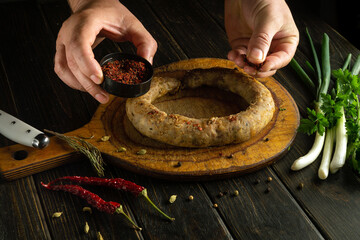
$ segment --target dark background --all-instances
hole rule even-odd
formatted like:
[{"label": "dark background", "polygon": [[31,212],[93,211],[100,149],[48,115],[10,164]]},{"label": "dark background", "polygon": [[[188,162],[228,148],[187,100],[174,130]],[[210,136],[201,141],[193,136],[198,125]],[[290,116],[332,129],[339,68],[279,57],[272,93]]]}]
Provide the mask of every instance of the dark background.
[{"label": "dark background", "polygon": [[323,20],[335,29],[357,48],[360,49],[360,42],[359,38],[360,28],[360,13],[357,1],[353,0],[288,0],[287,3],[294,14],[306,15],[319,18]]},{"label": "dark background", "polygon": [[[294,14],[306,15],[319,18],[323,20],[336,30],[355,46],[360,50],[360,42],[359,38],[360,28],[360,13],[356,0],[286,0],[287,3]],[[46,2],[50,2],[55,0],[24,0],[22,1]],[[0,0],[0,2],[13,2],[17,1],[19,2],[22,0]],[[211,0],[214,1],[224,1],[222,0]]]}]

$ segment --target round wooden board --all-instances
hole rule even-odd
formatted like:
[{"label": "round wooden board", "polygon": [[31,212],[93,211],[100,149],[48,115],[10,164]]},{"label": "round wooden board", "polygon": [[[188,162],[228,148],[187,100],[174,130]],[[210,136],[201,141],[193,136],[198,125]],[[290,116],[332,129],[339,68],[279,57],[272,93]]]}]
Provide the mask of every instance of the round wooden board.
[{"label": "round wooden board", "polygon": [[[264,84],[271,92],[276,104],[276,109],[273,119],[263,131],[254,138],[244,143],[217,147],[201,148],[197,149],[176,147],[157,142],[142,135],[134,128],[126,117],[125,108],[125,99],[113,98],[110,104],[100,107],[99,111],[103,112],[101,119],[107,135],[111,136],[110,141],[113,148],[99,146],[100,150],[107,155],[110,163],[142,174],[169,179],[182,180],[204,180],[227,177],[250,172],[269,165],[286,153],[294,140],[299,123],[299,114],[297,106],[290,94],[273,78],[257,79]],[[197,91],[185,91],[174,96],[170,96],[159,99],[155,104],[163,111],[182,114],[195,117],[202,117],[226,115],[237,112],[241,106],[241,99],[215,89],[204,88]],[[237,68],[232,62],[225,60],[204,58],[206,59],[194,59],[182,61],[161,67],[155,70],[156,75],[180,76],[190,69],[197,68],[225,67],[230,68]],[[136,153],[141,149],[146,149],[146,155],[140,155]],[[125,147],[127,152],[116,152],[121,147]]]},{"label": "round wooden board", "polygon": [[[177,180],[204,180],[227,177],[242,174],[262,168],[272,163],[287,152],[295,137],[299,122],[299,114],[297,106],[290,94],[273,78],[257,79],[264,84],[271,92],[275,101],[276,109],[273,119],[255,138],[243,143],[218,147],[200,148],[199,149],[174,147],[147,138],[137,132],[126,117],[125,110],[125,99],[112,96],[108,104],[100,105],[89,123],[80,128],[65,134],[71,136],[85,137],[87,141],[95,146],[105,155],[108,163],[136,172],[156,177]],[[25,147],[19,144],[0,148],[0,174],[4,179],[11,180],[30,175],[77,160],[74,156],[75,151],[62,141],[52,136],[50,145],[41,151],[36,149]],[[195,117],[225,116],[245,108],[243,100],[234,94],[212,88],[200,88],[193,90],[182,91],[172,96],[168,96],[158,99],[155,104],[161,109],[169,113],[177,113]],[[238,68],[234,63],[223,59],[204,58],[180,61],[158,68],[153,72],[157,75],[181,77],[190,69],[219,67],[230,68]],[[24,150],[29,154],[24,160],[18,161],[13,158],[14,153]],[[146,149],[147,153],[143,156],[136,153],[141,149]],[[110,141],[101,141],[102,136],[110,136]],[[123,146],[127,149],[124,153],[117,150]]]}]

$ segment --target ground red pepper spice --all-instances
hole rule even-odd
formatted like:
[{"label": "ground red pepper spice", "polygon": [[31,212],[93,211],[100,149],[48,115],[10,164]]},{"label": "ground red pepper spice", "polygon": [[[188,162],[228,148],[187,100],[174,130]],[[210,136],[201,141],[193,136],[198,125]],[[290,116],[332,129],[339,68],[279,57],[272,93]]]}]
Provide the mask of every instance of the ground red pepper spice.
[{"label": "ground red pepper spice", "polygon": [[102,67],[105,76],[109,78],[114,81],[122,83],[131,85],[138,84],[146,80],[145,78],[146,76],[146,70],[145,63],[133,60],[125,59],[121,60],[116,60],[108,62],[104,65]]}]

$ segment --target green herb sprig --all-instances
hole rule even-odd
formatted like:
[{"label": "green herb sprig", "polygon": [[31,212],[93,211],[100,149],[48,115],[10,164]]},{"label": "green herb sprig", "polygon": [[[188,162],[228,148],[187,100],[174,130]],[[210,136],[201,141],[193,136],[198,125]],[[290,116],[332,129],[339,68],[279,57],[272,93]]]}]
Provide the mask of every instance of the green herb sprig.
[{"label": "green herb sprig", "polygon": [[54,135],[58,138],[64,141],[71,147],[77,151],[82,153],[86,156],[87,156],[91,163],[93,167],[96,171],[99,176],[104,176],[104,163],[100,150],[90,143],[81,138],[74,136],[68,136],[53,131],[47,130],[43,130],[46,132]]}]

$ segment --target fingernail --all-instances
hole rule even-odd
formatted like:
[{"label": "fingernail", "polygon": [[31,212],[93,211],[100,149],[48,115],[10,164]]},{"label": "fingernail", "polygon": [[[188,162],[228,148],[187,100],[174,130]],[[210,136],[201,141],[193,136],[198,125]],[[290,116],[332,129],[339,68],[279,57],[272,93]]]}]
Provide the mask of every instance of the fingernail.
[{"label": "fingernail", "polygon": [[263,59],[263,51],[261,49],[257,48],[253,48],[250,52],[248,57],[253,58],[251,59],[256,59],[262,61]]},{"label": "fingernail", "polygon": [[106,103],[108,101],[108,97],[105,95],[101,93],[99,93],[95,95],[95,99],[99,101],[101,103]]},{"label": "fingernail", "polygon": [[94,83],[99,84],[102,82],[101,77],[95,75],[91,75],[90,78]]}]

